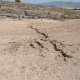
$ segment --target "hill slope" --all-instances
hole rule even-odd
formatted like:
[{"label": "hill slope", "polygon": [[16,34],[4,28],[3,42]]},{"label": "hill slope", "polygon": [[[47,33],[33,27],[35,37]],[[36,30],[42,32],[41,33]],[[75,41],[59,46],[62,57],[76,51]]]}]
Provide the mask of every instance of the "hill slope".
[{"label": "hill slope", "polygon": [[80,11],[76,11],[71,9],[72,10],[69,9],[61,8],[53,6],[42,5],[38,4],[27,4],[21,3],[7,2],[1,2],[0,15],[1,16],[11,17],[24,18],[35,18],[33,19],[37,18],[41,18],[54,19],[76,19],[80,18]]},{"label": "hill slope", "polygon": [[55,1],[53,2],[45,3],[45,4],[53,6],[54,4],[54,6],[67,7],[80,8],[80,2],[69,2],[59,1]]}]

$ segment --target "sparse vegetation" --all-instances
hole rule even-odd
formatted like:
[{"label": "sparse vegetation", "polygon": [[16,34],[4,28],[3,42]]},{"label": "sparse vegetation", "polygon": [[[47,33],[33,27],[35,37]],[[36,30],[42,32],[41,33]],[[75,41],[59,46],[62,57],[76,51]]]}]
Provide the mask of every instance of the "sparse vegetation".
[{"label": "sparse vegetation", "polygon": [[80,8],[75,8],[72,10],[80,10]]}]

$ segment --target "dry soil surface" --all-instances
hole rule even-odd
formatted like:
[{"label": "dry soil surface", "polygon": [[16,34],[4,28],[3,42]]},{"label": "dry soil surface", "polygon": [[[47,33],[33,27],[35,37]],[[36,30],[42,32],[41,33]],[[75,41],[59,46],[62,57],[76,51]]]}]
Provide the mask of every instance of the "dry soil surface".
[{"label": "dry soil surface", "polygon": [[7,19],[0,19],[0,80],[80,80],[80,21],[79,19],[60,21],[51,20],[43,19],[44,20],[36,19],[19,20]]}]

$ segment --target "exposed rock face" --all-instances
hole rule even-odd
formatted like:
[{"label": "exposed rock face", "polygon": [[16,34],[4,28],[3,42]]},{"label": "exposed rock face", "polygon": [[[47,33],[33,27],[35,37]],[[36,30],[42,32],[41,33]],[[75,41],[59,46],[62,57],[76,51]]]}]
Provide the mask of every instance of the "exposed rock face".
[{"label": "exposed rock face", "polygon": [[21,15],[25,15],[24,14],[23,10],[19,10],[7,8],[1,8],[0,11],[0,16],[4,16],[11,17],[17,17]]}]

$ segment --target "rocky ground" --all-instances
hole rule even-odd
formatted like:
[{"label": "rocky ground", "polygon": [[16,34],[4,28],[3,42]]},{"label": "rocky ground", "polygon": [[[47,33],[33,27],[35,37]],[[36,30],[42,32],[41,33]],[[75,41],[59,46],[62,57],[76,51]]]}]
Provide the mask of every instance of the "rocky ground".
[{"label": "rocky ground", "polygon": [[39,19],[27,19],[25,20],[11,19],[5,18],[7,19],[0,19],[0,80],[80,80],[80,21],[79,19],[60,21],[55,20]]},{"label": "rocky ground", "polygon": [[38,4],[30,4],[20,3],[8,2],[2,1],[4,2],[0,2],[0,17],[4,17],[19,18],[20,19],[25,18],[38,19],[42,18],[49,19],[80,19],[80,10],[77,10],[77,11],[73,9],[60,8],[55,6],[40,5]]}]

